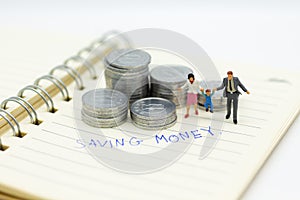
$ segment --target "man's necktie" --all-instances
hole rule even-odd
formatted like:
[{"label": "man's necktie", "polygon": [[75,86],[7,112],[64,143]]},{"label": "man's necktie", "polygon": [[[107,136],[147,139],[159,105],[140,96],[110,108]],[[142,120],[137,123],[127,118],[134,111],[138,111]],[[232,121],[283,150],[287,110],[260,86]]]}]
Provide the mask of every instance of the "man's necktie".
[{"label": "man's necktie", "polygon": [[229,87],[230,91],[233,91],[232,84],[232,80],[229,80]]}]

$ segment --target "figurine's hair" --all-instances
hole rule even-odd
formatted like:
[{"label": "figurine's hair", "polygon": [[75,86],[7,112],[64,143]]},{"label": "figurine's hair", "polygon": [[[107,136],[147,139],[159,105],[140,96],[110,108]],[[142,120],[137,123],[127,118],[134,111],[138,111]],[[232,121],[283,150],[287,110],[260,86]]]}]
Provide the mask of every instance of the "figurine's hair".
[{"label": "figurine's hair", "polygon": [[211,90],[210,89],[206,89],[207,90],[204,92],[208,93],[206,92],[211,92]]},{"label": "figurine's hair", "polygon": [[188,75],[188,79],[192,78],[191,77],[195,80],[195,78],[193,74],[191,73],[189,74]]},{"label": "figurine's hair", "polygon": [[233,75],[233,72],[232,71],[228,71],[227,74],[228,75]]}]

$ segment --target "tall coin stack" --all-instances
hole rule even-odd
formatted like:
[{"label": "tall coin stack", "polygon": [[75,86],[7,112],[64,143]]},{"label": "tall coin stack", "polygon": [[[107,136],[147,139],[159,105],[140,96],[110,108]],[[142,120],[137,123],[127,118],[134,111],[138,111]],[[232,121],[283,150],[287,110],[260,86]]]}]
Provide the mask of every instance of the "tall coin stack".
[{"label": "tall coin stack", "polygon": [[[223,91],[216,91],[212,97],[211,97],[213,105],[214,105],[214,110],[218,111],[223,110],[225,109],[226,105],[226,99],[224,99],[223,95]],[[204,88],[204,94],[206,89],[210,89],[212,94],[213,91],[213,89],[221,85],[220,81],[212,81],[204,82],[206,81],[201,81],[200,83],[200,87],[203,88]],[[198,97],[198,104],[199,108],[204,109],[205,97],[199,94]]]},{"label": "tall coin stack", "polygon": [[107,55],[104,62],[105,66],[105,71],[106,87],[114,89],[123,92],[129,98],[129,102],[131,103],[137,100],[148,96],[149,90],[149,81],[148,77],[149,73],[149,68],[148,66],[151,61],[151,56],[147,52],[137,49],[122,49],[120,50],[116,50]]},{"label": "tall coin stack", "polygon": [[128,113],[128,99],[126,95],[116,90],[108,89],[94,89],[96,90],[91,90],[86,93],[82,97],[82,108],[81,113],[82,121],[91,126],[105,128],[114,127],[119,125],[126,121]]},{"label": "tall coin stack", "polygon": [[148,98],[144,98],[136,101],[131,105],[130,112],[133,123],[135,125],[140,128],[156,130],[160,129],[164,129],[168,128],[172,126],[176,123],[177,118],[176,111],[176,107],[174,103],[166,99],[161,98],[149,97]]},{"label": "tall coin stack", "polygon": [[156,67],[152,69],[150,73],[151,91],[151,96],[164,98],[174,102],[177,107],[181,107],[185,105],[186,104],[187,92],[188,88],[187,81],[188,74],[194,72],[189,68],[184,66],[172,65],[162,65]]}]

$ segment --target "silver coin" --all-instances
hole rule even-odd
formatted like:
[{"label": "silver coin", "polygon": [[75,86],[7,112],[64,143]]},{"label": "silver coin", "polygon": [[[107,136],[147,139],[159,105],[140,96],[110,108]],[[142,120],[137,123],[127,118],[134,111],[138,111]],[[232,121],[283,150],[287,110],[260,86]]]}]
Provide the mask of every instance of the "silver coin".
[{"label": "silver coin", "polygon": [[175,125],[177,121],[177,116],[176,119],[172,122],[171,122],[168,124],[166,124],[162,126],[151,126],[143,124],[141,124],[135,121],[133,121],[133,124],[138,127],[143,129],[152,130],[157,130],[166,129],[171,127]]},{"label": "silver coin", "polygon": [[168,95],[157,93],[151,93],[149,94],[153,97],[158,97],[167,99],[173,101],[175,103],[174,101],[179,101],[179,100],[181,101],[186,100],[186,95],[178,96],[180,95],[176,96],[172,95]]},{"label": "silver coin", "polygon": [[155,97],[159,97],[167,99],[171,101],[175,104],[177,108],[181,108],[186,105],[186,98],[177,98],[171,97],[173,98],[167,98],[164,96],[155,95]]},{"label": "silver coin", "polygon": [[85,93],[82,97],[82,103],[85,108],[92,110],[102,110],[116,108],[120,107],[122,108],[128,105],[128,99],[125,94],[119,91],[110,89],[94,89],[96,90],[91,90]]},{"label": "silver coin", "polygon": [[88,125],[95,127],[104,128],[109,128],[118,126],[125,122],[127,118],[127,113],[119,116],[115,118],[104,119],[92,117],[88,115],[83,111],[81,113],[81,117],[82,121]]},{"label": "silver coin", "polygon": [[116,67],[125,69],[132,68],[136,68],[146,66],[151,62],[151,56],[146,52],[142,50],[136,49],[119,49],[121,50],[116,50],[107,55],[105,59],[108,64]]},{"label": "silver coin", "polygon": [[146,68],[142,70],[135,72],[130,70],[125,72],[121,72],[115,71],[109,68],[106,68],[105,71],[105,75],[110,77],[113,78],[118,79],[124,77],[122,78],[133,79],[143,79],[145,75],[148,78],[149,73],[148,68]]},{"label": "silver coin", "polygon": [[106,87],[117,90],[123,92],[129,99],[129,104],[141,98],[148,96],[149,90],[149,69],[148,65],[151,61],[151,57],[148,53],[138,49],[120,49],[122,50],[117,50],[108,55],[105,59],[105,71]]},{"label": "silver coin", "polygon": [[187,78],[187,74],[192,73],[192,70],[189,68],[184,66],[166,65],[161,65],[163,66],[158,66],[152,69],[150,73],[151,81],[161,83],[173,85],[176,84],[183,84],[186,82]]},{"label": "silver coin", "polygon": [[188,74],[193,73],[193,70],[190,68],[185,66],[175,65],[167,65],[171,67],[172,67],[181,73],[185,79],[186,81],[188,77]]},{"label": "silver coin", "polygon": [[104,118],[102,119],[109,118],[113,118],[117,116],[121,115],[125,113],[127,114],[128,112],[128,108],[127,106],[123,108],[119,108],[108,110],[100,110],[102,111],[96,110],[92,110],[88,108],[82,107],[82,112],[83,112],[88,115],[92,117],[99,118]]},{"label": "silver coin", "polygon": [[144,98],[134,102],[131,106],[131,110],[130,108],[131,113],[132,113],[138,116],[144,117],[148,117],[148,118],[152,117],[157,118],[170,115],[171,114],[174,112],[176,112],[176,107],[174,103],[168,100],[162,98],[148,97],[149,98]]},{"label": "silver coin", "polygon": [[132,98],[138,97],[136,98],[142,98],[147,96],[149,92],[149,86],[148,79],[144,81],[136,81],[135,83],[133,79],[132,82],[132,83],[125,81],[126,82],[119,81],[112,79],[106,79],[106,86],[110,88],[114,88],[116,90],[120,91],[126,95],[129,99],[131,102]]},{"label": "silver coin", "polygon": [[145,85],[149,85],[147,77],[146,76],[144,80],[134,79],[136,80],[130,79],[122,79],[124,78],[118,79],[110,79],[106,80],[107,83],[112,85],[114,88],[117,87],[125,88],[126,87],[132,89],[140,88],[144,86]]},{"label": "silver coin", "polygon": [[167,95],[159,93],[153,93],[149,94],[154,96],[152,97],[158,97],[170,99],[186,99],[186,96],[185,95],[179,96],[180,95],[176,96],[172,95]]},{"label": "silver coin", "polygon": [[136,115],[131,112],[130,111],[131,117],[134,121],[149,121],[149,123],[151,123],[155,121],[159,122],[160,121],[171,121],[167,119],[169,119],[174,118],[172,117],[176,116],[176,112],[173,113],[167,116],[157,116],[155,117],[151,116],[153,117],[148,117]]},{"label": "silver coin", "polygon": [[132,120],[140,124],[143,124],[149,126],[162,126],[170,123],[174,121],[177,117],[176,113],[173,114],[163,119],[147,119],[139,118],[139,116],[136,116],[132,114],[131,116]]},{"label": "silver coin", "polygon": [[149,69],[148,65],[146,65],[141,67],[133,68],[119,68],[109,64],[105,61],[104,60],[104,65],[106,70],[110,70],[112,72],[116,74],[125,74],[123,75],[135,74],[142,73],[144,71],[149,71]]},{"label": "silver coin", "polygon": [[125,121],[127,117],[128,113],[128,98],[122,93],[118,91],[110,89],[97,89],[86,92],[82,97],[82,106],[81,115],[82,121],[91,126],[96,127],[113,127],[117,126]]},{"label": "silver coin", "polygon": [[116,116],[112,116],[109,118],[103,118],[98,116],[94,117],[95,116],[90,116],[89,114],[84,111],[86,110],[82,110],[81,112],[82,116],[83,116],[88,119],[92,121],[98,121],[104,123],[109,123],[113,121],[117,121],[117,122],[122,120],[126,115],[127,118],[128,113],[126,112],[120,113],[120,114]]},{"label": "silver coin", "polygon": [[158,88],[153,84],[151,84],[151,93],[159,94],[169,96],[186,96],[187,90],[186,88],[174,90],[172,90],[168,88]]},{"label": "silver coin", "polygon": [[186,98],[188,87],[187,82],[187,78],[188,74],[194,72],[189,68],[184,66],[172,65],[161,65],[163,66],[158,66],[151,70],[150,75],[151,88],[150,93],[151,96],[160,97],[165,98],[173,102],[174,102],[177,107],[183,107],[186,103]]}]

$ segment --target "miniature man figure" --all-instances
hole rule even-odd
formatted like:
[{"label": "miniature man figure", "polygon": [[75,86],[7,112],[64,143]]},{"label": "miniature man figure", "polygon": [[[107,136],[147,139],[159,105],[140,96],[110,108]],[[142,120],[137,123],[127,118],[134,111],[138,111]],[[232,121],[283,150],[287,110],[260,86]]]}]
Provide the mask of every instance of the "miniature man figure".
[{"label": "miniature man figure", "polygon": [[188,82],[187,101],[187,108],[185,118],[188,118],[189,116],[190,106],[193,105],[194,105],[195,114],[198,115],[197,105],[198,93],[198,92],[200,88],[200,84],[197,80],[196,82],[194,75],[191,73],[189,74],[188,75]]},{"label": "miniature man figure", "polygon": [[214,90],[211,94],[211,90],[210,89],[206,89],[205,93],[204,94],[204,89],[202,89],[204,88],[200,89],[202,96],[204,96],[206,100],[205,101],[204,106],[206,109],[206,111],[207,113],[210,107],[210,112],[213,113],[213,109],[214,109],[211,97],[214,95]]},{"label": "miniature man figure", "polygon": [[214,89],[214,91],[224,89],[223,97],[227,97],[227,110],[226,119],[229,119],[231,114],[231,102],[233,102],[233,120],[234,124],[237,124],[238,123],[237,119],[238,101],[239,96],[241,93],[238,89],[238,87],[241,87],[243,91],[247,93],[247,94],[251,94],[250,93],[240,81],[238,78],[239,77],[233,77],[233,73],[232,71],[228,71],[227,73],[228,77],[224,78],[221,86],[217,88]]}]

